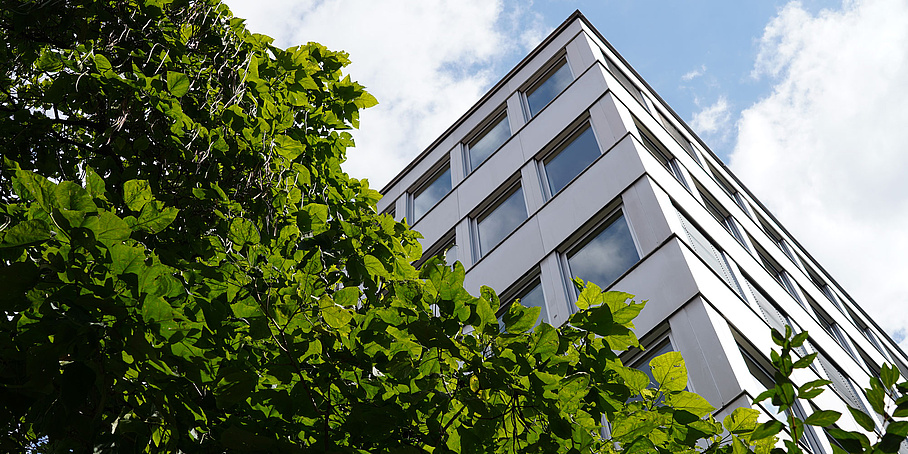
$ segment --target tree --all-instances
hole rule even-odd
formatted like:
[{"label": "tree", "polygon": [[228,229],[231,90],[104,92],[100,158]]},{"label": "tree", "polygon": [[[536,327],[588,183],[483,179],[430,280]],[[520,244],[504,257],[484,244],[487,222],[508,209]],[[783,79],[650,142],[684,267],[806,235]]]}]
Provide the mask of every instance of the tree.
[{"label": "tree", "polygon": [[674,352],[652,360],[656,389],[642,372],[623,366],[616,352],[639,347],[631,322],[645,304],[588,283],[579,295],[579,311],[563,327],[533,326],[539,311],[511,303],[498,326],[499,299],[490,288],[473,297],[463,287],[464,268],[432,258],[418,271],[410,264],[421,256],[417,233],[374,209],[380,194],[340,170],[361,110],[376,100],[342,73],[348,57],[314,43],[281,50],[263,35],[252,34],[217,0],[92,0],[37,2],[4,0],[0,9],[0,127],[0,278],[5,290],[0,296],[0,447],[8,451],[115,451],[540,452],[659,452],[770,450],[777,427],[756,424],[756,411],[742,408],[719,424],[706,400],[685,390],[686,374],[682,357]]}]

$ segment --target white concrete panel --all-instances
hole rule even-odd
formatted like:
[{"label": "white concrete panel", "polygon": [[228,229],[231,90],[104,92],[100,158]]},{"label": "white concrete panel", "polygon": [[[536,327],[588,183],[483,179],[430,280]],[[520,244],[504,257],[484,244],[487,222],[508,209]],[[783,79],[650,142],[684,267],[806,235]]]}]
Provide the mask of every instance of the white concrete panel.
[{"label": "white concrete panel", "polygon": [[559,254],[555,253],[550,253],[540,262],[541,277],[546,299],[547,309],[552,324],[556,326],[567,321],[567,320],[573,312],[573,302],[568,297],[568,292],[571,289],[566,289],[564,283],[563,271],[561,266]]},{"label": "white concrete panel", "polygon": [[[630,130],[626,121],[630,121],[631,117],[624,106],[617,103],[612,93],[607,93],[590,108],[590,120],[596,132],[597,138],[603,150],[607,150],[623,137],[628,134]],[[601,66],[598,71],[602,72]],[[621,111],[625,111],[623,115]]]},{"label": "white concrete panel", "polygon": [[458,195],[456,191],[447,195],[443,198],[432,208],[419,219],[412,227],[423,235],[425,242],[421,242],[425,248],[431,245],[450,230],[457,223],[460,218],[458,210]]},{"label": "white concrete panel", "polygon": [[462,143],[458,143],[455,147],[450,150],[449,154],[452,183],[452,188],[457,186],[464,180],[466,171],[465,170],[464,152]]},{"label": "white concrete panel", "polygon": [[538,163],[534,159],[525,164],[521,169],[521,182],[528,212],[531,217],[541,208],[544,203],[544,196],[539,174]]},{"label": "white concrete panel", "polygon": [[586,32],[576,35],[566,46],[566,50],[571,70],[575,76],[581,74],[596,62],[596,56],[593,52],[593,43],[589,41]]},{"label": "white concrete panel", "polygon": [[458,258],[467,269],[471,267],[474,261],[473,243],[469,218],[464,218],[455,225],[455,242],[458,247]]},{"label": "white concrete panel", "polygon": [[525,115],[522,103],[521,93],[514,91],[507,99],[506,104],[507,102],[508,119],[510,128],[512,135],[517,133],[526,123]]},{"label": "white concrete panel", "polygon": [[622,194],[622,206],[636,240],[641,256],[645,256],[652,251],[668,238],[672,231],[668,224],[659,199],[654,191],[662,192],[658,188],[654,188],[649,178],[643,178],[638,180]]}]

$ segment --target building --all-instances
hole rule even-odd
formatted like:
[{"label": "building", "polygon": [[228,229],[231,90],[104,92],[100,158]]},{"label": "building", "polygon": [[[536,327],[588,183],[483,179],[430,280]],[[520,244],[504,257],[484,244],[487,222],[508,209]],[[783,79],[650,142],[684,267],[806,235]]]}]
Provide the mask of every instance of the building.
[{"label": "building", "polygon": [[[442,253],[450,260],[460,260],[466,268],[466,288],[477,295],[481,284],[497,289],[503,302],[520,298],[524,304],[542,306],[541,319],[558,326],[575,310],[576,291],[570,280],[575,275],[606,288],[626,291],[650,302],[636,321],[637,333],[647,350],[624,359],[626,364],[640,366],[663,351],[676,350],[683,354],[689,370],[689,388],[712,402],[720,415],[747,404],[773,382],[766,354],[772,347],[770,327],[810,331],[809,351],[820,352],[813,368],[801,370],[796,380],[804,382],[821,378],[832,380],[831,389],[797,409],[803,418],[817,408],[841,411],[840,428],[858,428],[845,405],[872,410],[860,391],[883,362],[894,364],[905,374],[908,360],[895,344],[799,244],[578,11],[573,14],[384,188],[379,209],[406,220],[423,235],[426,257]],[[830,438],[821,430],[810,430],[801,443],[812,452],[831,453]],[[766,418],[780,415],[768,402],[762,406]]]}]

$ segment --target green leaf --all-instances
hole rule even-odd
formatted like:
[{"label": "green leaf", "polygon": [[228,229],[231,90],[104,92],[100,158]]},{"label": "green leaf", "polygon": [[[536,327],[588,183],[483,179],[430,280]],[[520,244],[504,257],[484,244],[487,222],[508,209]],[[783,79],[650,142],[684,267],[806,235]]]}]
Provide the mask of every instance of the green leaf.
[{"label": "green leaf", "polygon": [[153,200],[146,203],[143,207],[135,225],[134,228],[144,230],[152,234],[156,234],[162,231],[174,221],[179,213],[179,209],[172,207],[165,207],[163,202],[157,200]]},{"label": "green leaf", "polygon": [[92,167],[88,166],[86,168],[86,173],[87,189],[90,195],[94,198],[106,199],[106,186],[104,181],[95,171]]},{"label": "green leaf", "polygon": [[885,363],[881,366],[880,379],[881,377],[882,381],[886,388],[892,388],[897,382],[900,376],[898,369]]},{"label": "green leaf", "polygon": [[30,245],[48,240],[52,237],[49,226],[45,221],[38,219],[28,219],[4,230],[0,231],[0,248],[5,248]]},{"label": "green leaf", "polygon": [[96,212],[97,208],[90,194],[83,188],[77,184],[71,181],[63,181],[57,185],[54,192],[55,200],[53,206],[58,209],[76,211],[88,213]]},{"label": "green leaf", "polygon": [[816,353],[812,353],[801,358],[792,364],[792,369],[806,368],[810,366],[813,362],[818,354]]},{"label": "green leaf", "polygon": [[355,307],[358,303],[361,292],[358,287],[346,287],[337,291],[334,296],[336,303],[343,307]]},{"label": "green leaf", "polygon": [[328,206],[323,204],[311,203],[304,206],[300,213],[298,220],[298,225],[302,232],[311,232],[314,236],[327,231]]},{"label": "green leaf", "polygon": [[141,211],[145,204],[153,199],[152,191],[147,180],[137,180],[133,179],[124,183],[124,201],[130,209],[137,212]]},{"label": "green leaf", "polygon": [[890,433],[902,437],[908,436],[908,421],[894,421],[889,424],[886,428],[886,433]]},{"label": "green leaf", "polygon": [[337,329],[346,327],[353,318],[352,313],[348,310],[336,305],[328,299],[327,300],[325,300],[331,304],[323,303],[321,305],[321,313],[326,323],[330,326]]},{"label": "green leaf", "polygon": [[804,420],[804,423],[810,425],[823,427],[832,425],[840,418],[841,414],[840,412],[828,410],[818,410],[813,413]]},{"label": "green leaf", "polygon": [[774,436],[782,430],[783,426],[780,422],[776,420],[772,420],[759,425],[755,428],[750,437],[751,440],[758,440]]},{"label": "green leaf", "polygon": [[502,322],[504,323],[506,332],[511,333],[522,333],[528,331],[533,328],[541,312],[541,308],[537,307],[526,308],[517,302],[510,304],[507,312],[502,315]]},{"label": "green leaf", "polygon": [[172,95],[176,97],[182,97],[188,92],[190,85],[190,80],[185,74],[177,72],[169,71],[167,73],[167,86]]},{"label": "green leaf", "polygon": [[697,394],[686,391],[680,391],[667,394],[665,401],[667,405],[675,409],[687,411],[699,417],[705,416],[716,409],[705,399]]},{"label": "green leaf", "polygon": [[535,344],[531,353],[535,355],[539,355],[541,361],[549,360],[558,350],[560,342],[558,332],[555,328],[548,324],[541,324],[533,333]]},{"label": "green leaf", "polygon": [[[878,414],[883,415],[885,412],[885,392],[883,388],[877,385],[878,386],[873,386],[869,389],[865,390],[865,395],[873,410]],[[875,376],[872,380],[878,380]]]},{"label": "green leaf", "polygon": [[93,59],[95,66],[96,70],[101,74],[105,75],[112,70],[112,66],[109,60],[105,56],[100,54],[96,54]]},{"label": "green leaf", "polygon": [[147,322],[160,322],[173,320],[174,316],[173,307],[160,296],[147,296],[142,305],[142,317]]},{"label": "green leaf", "polygon": [[849,405],[848,404],[848,409],[851,414],[859,425],[870,433],[875,429],[875,423],[872,417],[866,413]]},{"label": "green leaf", "polygon": [[96,217],[97,223],[88,224],[88,227],[94,232],[97,239],[101,242],[109,247],[127,240],[132,232],[131,228],[124,220],[109,212],[103,211]]},{"label": "green leaf", "polygon": [[390,274],[387,270],[384,265],[380,260],[375,257],[371,255],[366,255],[363,259],[365,268],[371,276],[375,276],[383,278],[390,278]]},{"label": "green leaf", "polygon": [[257,244],[260,240],[260,235],[253,222],[244,218],[238,217],[231,220],[228,235],[228,239],[234,243],[234,247],[238,249],[247,244]]},{"label": "green leaf", "polygon": [[654,378],[659,384],[664,391],[683,391],[687,386],[687,372],[684,360],[680,352],[669,352],[652,359],[649,364]]},{"label": "green leaf", "polygon": [[640,394],[641,391],[650,385],[650,378],[643,372],[634,368],[619,366],[614,369],[615,370],[626,386],[630,389],[633,394]]},{"label": "green leaf", "polygon": [[752,431],[756,426],[760,412],[755,409],[741,407],[734,410],[730,415],[726,416],[723,422],[724,427],[730,432],[734,434],[740,434]]}]

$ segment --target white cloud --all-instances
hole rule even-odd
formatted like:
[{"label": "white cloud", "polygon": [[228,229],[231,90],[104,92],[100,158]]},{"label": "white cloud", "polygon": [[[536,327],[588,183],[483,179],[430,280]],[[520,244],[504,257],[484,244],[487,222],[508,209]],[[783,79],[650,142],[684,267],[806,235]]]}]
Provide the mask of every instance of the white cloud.
[{"label": "white cloud", "polygon": [[541,18],[523,8],[505,9],[501,0],[424,0],[417,2],[402,0],[371,1],[359,0],[226,0],[236,16],[247,18],[249,29],[275,37],[278,45],[284,47],[316,40],[331,49],[348,51],[352,62],[346,71],[378,98],[380,104],[361,113],[361,130],[353,132],[358,147],[349,151],[345,170],[355,177],[368,178],[373,187],[379,188],[385,184],[472,105],[507,68],[498,66],[498,62],[511,53],[524,54],[528,39],[534,46],[543,29]]},{"label": "white cloud", "polygon": [[[718,100],[713,104],[704,108],[699,112],[694,113],[691,122],[691,126],[696,132],[702,136],[720,140],[728,136],[729,124],[731,118],[730,107],[728,102],[725,96],[720,96]],[[699,99],[694,101],[699,107]]]},{"label": "white cloud", "polygon": [[753,75],[773,78],[773,93],[743,112],[738,123],[738,141],[731,158],[731,168],[777,216],[818,260],[893,337],[902,340],[908,326],[908,292],[904,289],[908,271],[908,157],[908,25],[908,3],[903,0],[845,1],[841,9],[809,13],[797,2],[788,3],[765,28]]},{"label": "white cloud", "polygon": [[707,68],[705,64],[699,67],[692,70],[688,72],[681,76],[682,81],[690,81],[705,74]]}]

